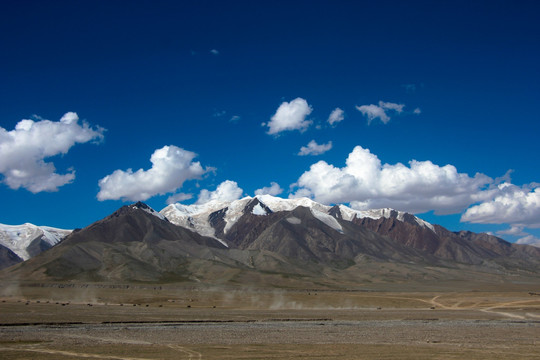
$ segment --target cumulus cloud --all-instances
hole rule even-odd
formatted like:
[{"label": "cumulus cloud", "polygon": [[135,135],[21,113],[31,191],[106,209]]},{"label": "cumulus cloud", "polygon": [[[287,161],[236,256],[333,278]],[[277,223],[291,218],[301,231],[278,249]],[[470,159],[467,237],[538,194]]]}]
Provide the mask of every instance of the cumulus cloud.
[{"label": "cumulus cloud", "polygon": [[334,125],[336,123],[340,122],[344,120],[344,111],[340,108],[338,107],[332,111],[327,121],[330,125]]},{"label": "cumulus cloud", "polygon": [[73,112],[68,112],[58,121],[53,121],[40,119],[37,121],[25,119],[16,124],[15,129],[10,131],[0,127],[0,172],[3,176],[3,182],[12,189],[24,188],[33,193],[45,191],[57,191],[59,187],[71,182],[75,179],[75,172],[72,168],[67,174],[60,174],[56,172],[56,168],[53,162],[48,162],[44,160],[54,156],[67,153],[75,144],[103,140],[104,129],[100,127],[93,129],[86,123],[79,124],[79,116]]},{"label": "cumulus cloud", "polygon": [[540,238],[538,238],[532,235],[528,235],[524,237],[517,240],[516,243],[519,244],[531,245],[536,247],[540,247]]},{"label": "cumulus cloud", "polygon": [[487,187],[494,180],[482,174],[477,174],[473,177],[463,173],[459,173],[453,165],[438,166],[429,161],[411,160],[408,166],[401,164],[382,164],[378,157],[367,149],[357,146],[348,156],[345,167],[339,168],[322,161],[313,164],[293,185],[297,190],[292,197],[306,196],[325,204],[340,203],[349,203],[353,207],[360,210],[374,208],[389,207],[414,213],[420,213],[432,210],[439,214],[446,214],[459,212],[476,202],[484,200],[493,195]]},{"label": "cumulus cloud", "polygon": [[201,190],[196,204],[202,204],[206,203],[210,201],[233,201],[241,198],[243,191],[238,185],[235,181],[227,180],[218,185],[215,191],[210,191],[205,189]]},{"label": "cumulus cloud", "polygon": [[414,114],[418,115],[422,113],[421,109],[419,108],[415,108],[413,111]]},{"label": "cumulus cloud", "polygon": [[295,130],[304,131],[313,123],[305,118],[312,112],[312,108],[305,99],[297,98],[289,102],[283,102],[278,108],[275,114],[271,118],[270,122],[265,125],[269,127],[269,129],[267,133],[271,135],[277,134],[284,131],[290,131]]},{"label": "cumulus cloud", "polygon": [[210,53],[213,55],[219,55],[220,53],[217,49],[213,49],[209,51],[211,52]]},{"label": "cumulus cloud", "polygon": [[540,239],[531,234],[524,231],[524,226],[520,225],[512,225],[509,229],[497,231],[497,235],[500,236],[509,235],[513,237],[521,237],[515,242],[518,244],[522,244],[531,245],[535,246],[540,247]]},{"label": "cumulus cloud", "polygon": [[324,153],[328,151],[332,148],[332,143],[331,141],[326,144],[318,144],[314,141],[316,140],[311,140],[308,144],[307,146],[302,146],[298,155],[302,156],[311,155],[319,155]]},{"label": "cumulus cloud", "polygon": [[501,230],[497,232],[497,235],[505,235],[522,236],[529,235],[523,231],[524,226],[511,226],[509,229],[505,230]]},{"label": "cumulus cloud", "polygon": [[368,120],[368,124],[371,124],[372,121],[378,118],[386,125],[391,119],[388,113],[392,112],[401,113],[405,105],[387,102],[379,101],[378,105],[371,104],[369,105],[356,106],[357,110],[361,112]]},{"label": "cumulus cloud", "polygon": [[498,191],[494,198],[471,207],[462,215],[461,220],[467,222],[489,224],[500,224],[505,223],[529,227],[540,228],[540,186],[537,184],[527,185],[520,187],[507,182],[498,185]]},{"label": "cumulus cloud", "polygon": [[275,196],[281,194],[284,190],[280,187],[278,183],[274,182],[270,182],[270,187],[264,187],[255,191],[255,195],[270,195]]},{"label": "cumulus cloud", "polygon": [[200,178],[208,169],[204,169],[199,162],[192,161],[197,155],[194,153],[172,145],[155,150],[150,159],[152,166],[149,170],[140,169],[134,172],[130,168],[126,171],[120,170],[116,170],[111,174],[99,180],[99,184],[100,190],[97,196],[98,200],[114,200],[121,199],[124,201],[142,201],[159,194],[164,194],[176,191],[187,180]]}]

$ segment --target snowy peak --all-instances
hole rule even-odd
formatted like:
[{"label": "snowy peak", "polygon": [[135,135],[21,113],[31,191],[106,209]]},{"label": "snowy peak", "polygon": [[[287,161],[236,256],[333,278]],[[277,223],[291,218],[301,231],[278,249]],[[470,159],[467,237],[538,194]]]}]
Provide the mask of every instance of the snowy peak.
[{"label": "snowy peak", "polygon": [[330,212],[331,212],[332,207],[320,204],[308,198],[283,199],[269,195],[257,195],[255,198],[259,203],[267,209],[269,209],[273,212],[286,211],[291,211],[301,206],[309,209],[315,218],[339,232],[343,232],[342,227],[336,219]]},{"label": "snowy peak", "polygon": [[273,212],[268,206],[263,203],[256,197],[253,197],[247,204],[243,211],[244,214],[250,213],[257,216],[265,216],[273,213]]},{"label": "snowy peak", "polygon": [[27,260],[44,249],[49,248],[57,244],[73,231],[44,226],[38,226],[28,223],[21,225],[8,225],[0,224],[0,244],[9,249],[16,254],[23,260]]},{"label": "snowy peak", "polygon": [[[216,231],[212,224],[212,223],[216,223],[218,217],[210,215],[217,212],[224,212],[223,217],[228,216],[231,202],[223,202],[214,200],[203,204],[186,205],[179,203],[169,205],[159,212],[160,214],[168,219],[171,223],[194,231],[203,236],[215,238],[225,245],[225,243],[216,236]],[[236,217],[234,213],[232,217]]]},{"label": "snowy peak", "polygon": [[255,215],[263,216],[264,215],[268,215],[268,213],[267,208],[263,204],[259,203],[257,203],[252,209],[251,213]]},{"label": "snowy peak", "polygon": [[224,202],[215,200],[202,204],[185,205],[180,203],[172,204],[163,209],[160,214],[168,219],[174,224],[188,228],[202,235],[212,237],[218,240],[223,237],[242,216],[249,213],[256,216],[265,216],[276,212],[291,211],[299,207],[304,207],[309,209],[315,218],[339,232],[344,232],[338,220],[352,221],[356,218],[369,218],[373,219],[388,218],[394,218],[402,222],[406,222],[434,230],[432,225],[410,214],[394,210],[389,208],[363,211],[355,210],[344,205],[329,206],[318,203],[308,198],[301,198],[285,199],[268,195],[258,195],[254,197],[247,197],[237,200]]},{"label": "snowy peak", "polygon": [[136,203],[130,206],[133,209],[140,209],[152,215],[157,217],[162,220],[167,220],[166,217],[159,212],[156,211],[146,204],[139,201],[139,202]]},{"label": "snowy peak", "polygon": [[254,198],[265,205],[274,212],[285,211],[291,211],[295,209],[300,206],[306,207],[310,209],[314,209],[326,213],[330,210],[330,206],[323,205],[312,200],[308,198],[299,198],[285,199],[268,195],[258,195]]},{"label": "snowy peak", "polygon": [[246,213],[251,213],[258,216],[262,216],[281,211],[291,211],[300,206],[304,206],[313,209],[318,210],[326,214],[330,207],[319,204],[307,198],[295,199],[284,199],[267,195],[258,195],[254,197],[247,197],[237,200],[225,202],[215,200],[202,204],[185,205],[180,203],[172,204],[163,209],[160,213],[167,218],[173,223],[193,230],[202,235],[217,238],[216,230],[212,223],[216,223],[217,219],[216,215],[211,215],[219,211],[225,224],[223,228],[223,233],[227,233],[236,222]]},{"label": "snowy peak", "polygon": [[[355,218],[361,219],[366,218],[377,220],[382,218],[391,219],[393,218],[399,221],[408,223],[429,229],[434,232],[435,232],[433,225],[411,214],[389,208],[366,210],[355,210],[343,205],[339,205],[337,210],[332,210],[333,212],[333,216],[341,218],[348,221],[352,221]],[[339,209],[339,215],[334,215],[337,214]]]}]

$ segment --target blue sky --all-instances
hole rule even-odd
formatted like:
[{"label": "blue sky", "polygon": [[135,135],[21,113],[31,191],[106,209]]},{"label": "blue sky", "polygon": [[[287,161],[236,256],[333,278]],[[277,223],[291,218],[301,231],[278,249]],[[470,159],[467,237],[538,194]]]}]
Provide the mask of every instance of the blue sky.
[{"label": "blue sky", "polygon": [[388,206],[416,213],[428,221],[456,230],[489,231],[511,241],[534,242],[540,238],[540,172],[538,165],[540,122],[537,108],[540,98],[540,3],[533,1],[276,1],[196,1],[16,1],[0,5],[0,174],[1,224],[31,223],[67,228],[82,227],[139,198],[159,211],[175,198],[189,203],[216,198],[229,198],[269,191],[283,197],[304,195],[326,203],[346,202],[357,208]]}]

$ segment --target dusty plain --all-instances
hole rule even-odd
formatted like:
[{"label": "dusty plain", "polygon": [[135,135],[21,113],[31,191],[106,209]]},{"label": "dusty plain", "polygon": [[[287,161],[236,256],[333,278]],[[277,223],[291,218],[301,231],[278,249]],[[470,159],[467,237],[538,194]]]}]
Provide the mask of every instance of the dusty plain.
[{"label": "dusty plain", "polygon": [[297,290],[232,287],[188,287],[179,285],[123,284],[93,284],[17,283],[3,282],[0,294],[0,359],[119,359],[141,360],[160,359],[475,359],[539,359],[540,353],[540,290],[525,284],[506,284],[489,286],[470,284],[465,288],[450,284],[433,284],[429,286],[385,285],[353,290],[305,289]]}]

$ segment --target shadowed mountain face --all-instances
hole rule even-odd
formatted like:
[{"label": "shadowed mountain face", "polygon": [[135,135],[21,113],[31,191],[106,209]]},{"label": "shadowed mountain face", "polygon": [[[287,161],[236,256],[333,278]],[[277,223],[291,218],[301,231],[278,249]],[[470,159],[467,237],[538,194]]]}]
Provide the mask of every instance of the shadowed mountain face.
[{"label": "shadowed mountain face", "polygon": [[486,279],[504,275],[537,276],[540,269],[540,249],[529,246],[511,244],[490,235],[465,232],[453,233],[439,226],[433,226],[412,215],[385,209],[369,212],[357,212],[342,206],[326,207],[306,199],[286,200],[268,197],[255,197],[228,203],[217,203],[204,207],[168,207],[159,214],[143,203],[122,207],[111,215],[81,230],[75,231],[57,246],[23,263],[4,270],[1,277],[17,276],[24,279],[100,281],[146,281],[150,282],[189,281],[222,284],[226,283],[265,282],[281,286],[303,283],[343,286],[362,282],[401,281],[428,279],[467,279],[474,275]]},{"label": "shadowed mountain face", "polygon": [[23,260],[7,247],[0,245],[0,269],[6,268],[16,264],[22,262]]},{"label": "shadowed mountain face", "polygon": [[417,252],[365,228],[357,226],[353,223],[336,219],[333,227],[315,217],[309,208],[300,206],[290,211],[271,212],[263,216],[253,214],[252,208],[260,202],[255,199],[246,206],[243,214],[223,237],[227,243],[240,249],[255,250],[267,250],[289,258],[307,261],[331,262],[336,263],[342,262],[347,263],[354,262],[355,257],[361,254],[381,260],[400,259],[405,261],[421,255]]},{"label": "shadowed mountain face", "polygon": [[409,218],[405,217],[405,221],[400,221],[395,217],[374,219],[366,218],[353,220],[354,223],[383,235],[391,238],[395,241],[412,248],[420,250],[437,258],[465,264],[480,265],[489,262],[494,262],[506,267],[518,268],[526,264],[525,268],[536,270],[540,269],[540,249],[530,246],[525,246],[517,244],[512,244],[494,236],[486,234],[477,234],[465,231],[457,232],[452,232],[440,226],[436,225],[431,229],[419,226]]},{"label": "shadowed mountain face", "polygon": [[149,207],[141,202],[130,206],[124,206],[109,216],[81,230],[75,232],[63,241],[73,244],[96,241],[112,244],[117,243],[123,243],[138,242],[148,244],[153,244],[163,241],[181,241],[187,245],[195,245],[224,248],[223,244],[214,239],[206,238],[181,227],[176,226],[163,217],[157,216],[159,213],[147,211]]},{"label": "shadowed mountain face", "polygon": [[27,261],[18,268],[25,276],[36,278],[100,280],[125,280],[158,281],[169,275],[180,278],[186,276],[185,266],[189,257],[204,258],[211,257],[212,250],[217,250],[225,248],[219,241],[201,236],[186,229],[174,225],[150,212],[145,204],[138,203],[130,206],[124,206],[111,215],[81,230],[75,231],[59,245],[46,252]]},{"label": "shadowed mountain face", "polygon": [[[268,250],[292,258],[304,260],[330,261],[351,260],[360,254],[383,260],[405,261],[423,259],[433,263],[444,261],[473,265],[480,265],[488,261],[500,260],[501,264],[507,265],[528,263],[533,267],[539,264],[540,256],[540,249],[509,243],[499,238],[485,234],[476,234],[464,231],[457,233],[451,232],[440,226],[428,224],[413,215],[388,209],[383,216],[376,218],[355,216],[349,220],[345,219],[340,208],[336,206],[326,209],[325,215],[333,219],[317,217],[316,209],[299,206],[290,211],[282,211],[274,212],[258,198],[254,198],[245,205],[240,216],[236,215],[234,224],[224,233],[228,208],[217,210],[209,215],[210,224],[215,230],[215,236],[223,240],[232,247],[253,250]],[[265,210],[261,214],[253,211],[258,207]]]}]

